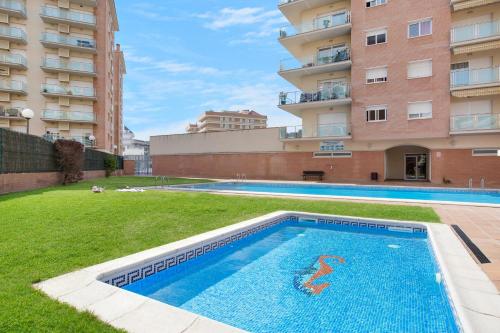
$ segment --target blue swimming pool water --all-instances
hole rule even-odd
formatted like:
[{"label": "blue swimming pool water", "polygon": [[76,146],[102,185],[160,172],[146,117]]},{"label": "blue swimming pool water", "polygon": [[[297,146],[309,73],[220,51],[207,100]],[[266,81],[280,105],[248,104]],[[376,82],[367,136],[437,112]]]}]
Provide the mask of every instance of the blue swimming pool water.
[{"label": "blue swimming pool water", "polygon": [[[286,222],[164,271],[129,285],[126,289],[251,332],[418,332],[458,332],[450,305],[443,286],[436,278],[438,270],[427,240],[424,236],[369,229],[365,232],[355,232],[347,227],[315,224],[311,222]],[[313,293],[304,284],[321,268],[317,259],[324,256],[324,261],[334,271],[313,281],[312,286],[330,284],[318,294]]]},{"label": "blue swimming pool water", "polygon": [[251,192],[259,192],[289,194],[300,194],[324,196],[362,197],[369,198],[404,199],[432,201],[460,202],[490,204],[500,204],[500,191],[496,190],[483,191],[460,189],[421,188],[377,186],[341,185],[303,184],[277,183],[231,182],[221,182],[217,183],[213,183],[189,185],[178,186],[184,188],[204,190],[221,190]]}]

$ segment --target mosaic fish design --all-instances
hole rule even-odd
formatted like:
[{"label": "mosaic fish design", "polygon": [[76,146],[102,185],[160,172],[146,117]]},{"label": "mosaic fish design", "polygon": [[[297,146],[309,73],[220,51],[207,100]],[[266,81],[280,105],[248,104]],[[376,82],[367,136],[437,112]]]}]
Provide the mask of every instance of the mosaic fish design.
[{"label": "mosaic fish design", "polygon": [[313,282],[322,277],[333,273],[335,269],[324,260],[329,259],[333,259],[336,264],[345,264],[345,259],[339,256],[329,255],[321,255],[315,260],[311,266],[301,271],[297,272],[294,279],[294,287],[299,290],[309,295],[318,295],[331,285],[327,282],[318,284],[313,284]]}]

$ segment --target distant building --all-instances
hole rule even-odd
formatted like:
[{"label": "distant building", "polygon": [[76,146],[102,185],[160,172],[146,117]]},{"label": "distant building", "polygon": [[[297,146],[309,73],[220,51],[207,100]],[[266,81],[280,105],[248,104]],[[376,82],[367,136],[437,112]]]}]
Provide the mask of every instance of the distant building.
[{"label": "distant building", "polygon": [[200,117],[197,124],[189,124],[185,130],[189,133],[196,133],[213,132],[250,129],[258,129],[267,128],[267,116],[258,113],[252,110],[243,110],[239,111],[222,111],[218,112],[214,111],[205,111]]},{"label": "distant building", "polygon": [[122,140],[124,148],[123,156],[149,156],[150,151],[149,146],[150,146],[149,141],[135,139],[135,133],[125,126],[122,136]]}]

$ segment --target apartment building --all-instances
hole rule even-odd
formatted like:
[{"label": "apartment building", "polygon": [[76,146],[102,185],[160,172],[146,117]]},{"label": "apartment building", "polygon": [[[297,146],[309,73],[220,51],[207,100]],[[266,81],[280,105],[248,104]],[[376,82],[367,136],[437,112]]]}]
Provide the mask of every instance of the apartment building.
[{"label": "apartment building", "polygon": [[118,28],[118,24],[114,0],[0,0],[0,126],[23,132],[27,131],[27,121],[21,116],[21,110],[28,108],[34,111],[34,117],[29,122],[30,133],[52,139],[61,138],[72,139],[104,151],[120,153],[122,148],[121,139],[122,113],[122,80],[125,69],[123,54],[119,48],[115,46],[114,35]]},{"label": "apartment building", "polygon": [[291,25],[280,30],[279,41],[293,57],[282,62],[278,74],[297,87],[297,91],[279,93],[278,105],[281,109],[302,118],[302,126],[283,128],[280,136],[287,152],[308,152],[300,160],[321,169],[330,170],[330,179],[370,180],[372,176],[387,180],[418,180],[461,185],[500,184],[500,69],[500,0],[429,0],[415,1],[373,0],[348,1],[344,0],[280,0],[278,7]]},{"label": "apartment building", "polygon": [[261,129],[267,127],[267,116],[258,113],[252,110],[241,110],[239,111],[222,111],[218,112],[214,111],[208,111],[203,113],[199,118],[197,124],[189,124],[186,128],[186,133],[196,133],[213,132],[250,129]]}]

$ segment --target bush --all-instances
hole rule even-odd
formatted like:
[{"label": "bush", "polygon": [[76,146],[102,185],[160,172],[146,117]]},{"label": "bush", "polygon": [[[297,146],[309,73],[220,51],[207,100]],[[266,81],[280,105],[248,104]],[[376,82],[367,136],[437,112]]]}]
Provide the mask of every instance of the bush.
[{"label": "bush", "polygon": [[63,174],[63,184],[75,183],[83,179],[83,172],[82,172],[84,161],[84,146],[80,143],[75,141],[63,140],[57,140],[54,144],[56,152],[56,158],[57,162],[60,167]]},{"label": "bush", "polygon": [[109,155],[105,157],[104,162],[105,172],[106,177],[110,177],[117,167],[117,162],[115,156],[109,156]]}]

